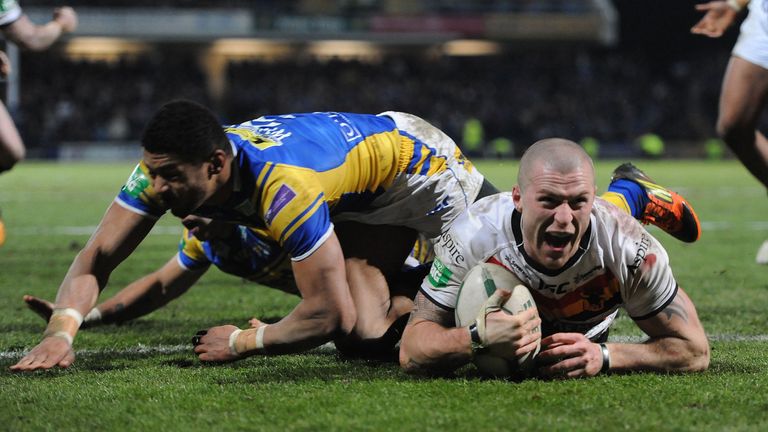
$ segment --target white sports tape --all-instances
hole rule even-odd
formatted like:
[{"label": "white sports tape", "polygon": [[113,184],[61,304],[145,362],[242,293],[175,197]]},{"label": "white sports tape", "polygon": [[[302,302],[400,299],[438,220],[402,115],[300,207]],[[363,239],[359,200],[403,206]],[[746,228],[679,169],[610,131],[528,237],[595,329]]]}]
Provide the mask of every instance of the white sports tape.
[{"label": "white sports tape", "polygon": [[57,331],[57,332],[50,334],[49,337],[58,337],[66,340],[70,346],[71,347],[73,343],[73,338],[68,332],[64,331]]},{"label": "white sports tape", "polygon": [[83,320],[83,315],[77,310],[73,308],[57,308],[59,309],[54,309],[52,314],[51,319],[58,316],[67,316],[71,317],[75,319],[78,327],[82,324]]},{"label": "white sports tape", "polygon": [[238,335],[244,330],[238,329],[232,332],[229,338],[229,344],[230,352],[234,355],[239,355],[236,348],[236,342]]},{"label": "white sports tape", "polygon": [[726,0],[727,5],[735,11],[738,12],[742,10],[744,6],[744,4],[743,4],[737,0]]},{"label": "white sports tape", "polygon": [[256,338],[256,349],[259,350],[263,350],[264,348],[264,334],[265,330],[269,325],[265,324],[257,329]]},{"label": "white sports tape", "polygon": [[102,318],[102,314],[100,310],[96,307],[93,307],[89,313],[84,317],[83,321],[87,323],[92,323],[101,322]]}]

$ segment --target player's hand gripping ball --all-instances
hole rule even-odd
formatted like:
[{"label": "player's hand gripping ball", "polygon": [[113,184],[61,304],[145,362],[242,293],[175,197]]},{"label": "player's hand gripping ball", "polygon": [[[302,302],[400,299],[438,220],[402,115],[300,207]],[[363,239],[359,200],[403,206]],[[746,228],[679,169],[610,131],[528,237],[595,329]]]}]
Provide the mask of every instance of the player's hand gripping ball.
[{"label": "player's hand gripping ball", "polygon": [[[464,327],[473,323],[488,299],[499,287],[511,291],[511,295],[499,308],[510,315],[515,315],[536,305],[527,287],[511,272],[499,265],[487,263],[481,263],[469,271],[463,281],[459,290],[455,312],[456,327]],[[518,358],[506,358],[479,351],[475,354],[473,361],[481,374],[488,376],[521,379],[529,375],[534,365],[534,360],[540,349],[540,326],[532,331],[538,333],[538,342],[535,351],[524,355]]]}]

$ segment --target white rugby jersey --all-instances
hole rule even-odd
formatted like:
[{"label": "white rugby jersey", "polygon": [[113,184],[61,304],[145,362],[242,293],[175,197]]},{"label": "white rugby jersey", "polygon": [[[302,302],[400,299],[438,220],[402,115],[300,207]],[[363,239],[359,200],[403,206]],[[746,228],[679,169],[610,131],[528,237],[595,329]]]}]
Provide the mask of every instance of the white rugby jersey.
[{"label": "white rugby jersey", "polygon": [[535,262],[524,251],[521,226],[521,213],[515,210],[511,192],[506,192],[490,196],[477,201],[438,240],[435,246],[436,257],[429,275],[422,284],[421,292],[439,306],[448,310],[454,309],[460,284],[467,272],[480,262],[490,262],[501,265],[511,271],[530,288],[541,316],[543,335],[562,332],[578,332],[594,339],[604,333],[613,321],[621,306],[635,320],[645,319],[655,315],[668,305],[676,295],[677,285],[669,265],[668,255],[659,242],[648,233],[638,221],[606,201],[597,198],[592,209],[590,224],[582,239],[578,252],[559,270],[549,270]]},{"label": "white rugby jersey", "polygon": [[8,25],[14,22],[22,15],[22,11],[16,0],[0,0],[0,26]]}]

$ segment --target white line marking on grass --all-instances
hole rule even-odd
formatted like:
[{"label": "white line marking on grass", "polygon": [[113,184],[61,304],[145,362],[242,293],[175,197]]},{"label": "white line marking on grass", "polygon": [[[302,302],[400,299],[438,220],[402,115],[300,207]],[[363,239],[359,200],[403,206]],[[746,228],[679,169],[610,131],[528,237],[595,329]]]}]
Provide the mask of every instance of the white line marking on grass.
[{"label": "white line marking on grass", "polygon": [[[191,344],[167,345],[163,345],[149,346],[141,344],[134,347],[119,349],[108,348],[102,349],[88,349],[76,350],[77,357],[85,357],[108,354],[118,356],[143,355],[162,355],[188,353],[192,353],[193,349]],[[709,335],[708,339],[713,342],[768,342],[768,335],[749,335],[727,334],[718,334],[714,335]],[[628,336],[616,335],[614,336],[609,336],[609,342],[624,343],[639,343],[645,341],[648,337],[640,336]],[[0,351],[0,360],[20,358],[29,351],[19,350],[10,350],[6,351]],[[332,342],[327,343],[308,352],[311,353],[332,353],[336,352],[336,348]]]},{"label": "white line marking on grass", "polygon": [[[193,348],[191,344],[168,345],[163,345],[149,346],[141,344],[134,347],[120,349],[112,348],[75,350],[77,357],[87,357],[95,355],[102,355],[106,354],[119,356],[142,355],[162,355],[186,353],[193,353]],[[0,351],[0,359],[4,359],[19,358],[29,351],[23,350],[10,350],[8,351]],[[310,353],[315,352],[319,353],[336,352],[334,344],[330,342],[309,351]]]},{"label": "white line marking on grass", "polygon": [[[749,335],[727,334],[716,334],[712,335],[708,335],[708,339],[712,342],[768,342],[768,335]],[[625,336],[620,335],[610,336],[609,334],[609,342],[628,343],[641,343],[649,338],[646,336]]]}]

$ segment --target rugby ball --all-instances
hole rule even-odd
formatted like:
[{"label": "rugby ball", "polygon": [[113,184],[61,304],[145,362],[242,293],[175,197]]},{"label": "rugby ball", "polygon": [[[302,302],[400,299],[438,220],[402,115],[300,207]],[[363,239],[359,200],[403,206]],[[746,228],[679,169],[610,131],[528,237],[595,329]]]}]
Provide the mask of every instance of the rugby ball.
[{"label": "rugby ball", "polygon": [[[481,263],[470,270],[463,280],[458,293],[455,311],[455,318],[457,327],[464,327],[473,323],[487,299],[500,287],[513,293],[502,306],[502,310],[509,314],[514,315],[535,306],[535,302],[527,287],[511,272],[499,265],[490,263]],[[532,331],[538,334],[538,343],[535,351],[520,358],[506,358],[487,353],[478,352],[474,357],[473,361],[480,373],[487,376],[521,379],[529,375],[534,365],[534,360],[540,349],[540,328],[538,327]]]}]

